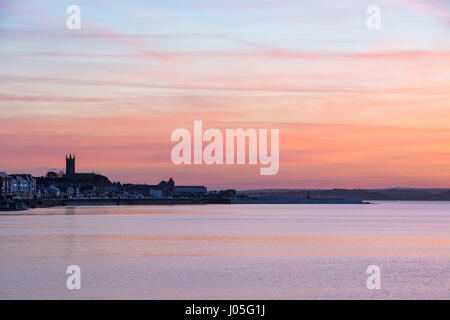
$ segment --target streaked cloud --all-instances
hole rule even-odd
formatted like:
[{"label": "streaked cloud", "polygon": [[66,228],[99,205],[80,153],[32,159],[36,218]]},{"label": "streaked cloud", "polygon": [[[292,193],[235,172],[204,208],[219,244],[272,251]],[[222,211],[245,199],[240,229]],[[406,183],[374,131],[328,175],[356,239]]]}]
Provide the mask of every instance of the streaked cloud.
[{"label": "streaked cloud", "polygon": [[[450,98],[450,44],[448,34],[448,4],[444,1],[387,0],[380,3],[383,11],[383,28],[378,32],[368,31],[365,27],[367,1],[182,1],[177,4],[155,1],[110,2],[80,1],[83,19],[81,31],[72,32],[65,29],[65,8],[63,4],[46,1],[38,2],[0,3],[0,169],[8,171],[24,170],[43,175],[46,167],[60,168],[65,152],[77,152],[82,170],[102,172],[117,180],[153,183],[170,175],[180,182],[188,183],[194,179],[209,186],[250,188],[275,187],[339,187],[448,186]],[[176,167],[170,161],[170,131],[182,127],[191,128],[193,120],[203,120],[204,126],[218,128],[280,128],[281,164],[279,174],[273,177],[261,177],[253,166],[219,167],[198,166]]]}]

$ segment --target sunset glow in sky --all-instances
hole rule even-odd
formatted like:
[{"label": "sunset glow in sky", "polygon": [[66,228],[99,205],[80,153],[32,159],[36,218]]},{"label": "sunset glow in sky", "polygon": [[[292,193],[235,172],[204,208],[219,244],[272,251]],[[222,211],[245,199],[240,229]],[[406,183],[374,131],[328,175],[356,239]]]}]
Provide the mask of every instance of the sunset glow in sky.
[{"label": "sunset glow in sky", "polygon": [[[116,181],[154,184],[171,176],[179,184],[203,184],[210,188],[371,188],[400,186],[423,187],[450,187],[450,2],[445,0],[300,1],[266,0],[109,1],[0,0],[0,171],[43,175],[50,169],[65,168],[64,155],[70,151],[77,154],[77,172],[99,172]],[[170,141],[171,132],[179,127],[193,130],[193,120],[202,120],[204,128],[280,129],[280,169],[276,176],[260,176],[259,165],[174,166],[170,158],[170,152],[175,143]],[[66,29],[66,7],[76,3],[81,9],[81,30]],[[381,30],[368,30],[366,8],[374,3],[381,7]]]}]

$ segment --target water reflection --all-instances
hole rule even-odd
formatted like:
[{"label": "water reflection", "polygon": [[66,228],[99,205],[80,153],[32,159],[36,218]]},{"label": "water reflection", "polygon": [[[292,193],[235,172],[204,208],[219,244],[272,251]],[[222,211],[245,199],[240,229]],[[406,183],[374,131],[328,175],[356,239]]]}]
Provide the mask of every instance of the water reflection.
[{"label": "water reflection", "polygon": [[[426,298],[449,298],[450,242],[450,204],[434,202],[384,202],[374,205],[255,205],[157,206],[70,207],[31,210],[28,216],[0,216],[0,269],[1,283],[0,298],[72,298],[64,286],[65,268],[71,264],[80,265],[86,278],[79,295],[85,298],[134,298],[253,299],[380,298]],[[381,267],[384,285],[382,293],[368,292],[365,286],[367,265],[376,264]]]}]

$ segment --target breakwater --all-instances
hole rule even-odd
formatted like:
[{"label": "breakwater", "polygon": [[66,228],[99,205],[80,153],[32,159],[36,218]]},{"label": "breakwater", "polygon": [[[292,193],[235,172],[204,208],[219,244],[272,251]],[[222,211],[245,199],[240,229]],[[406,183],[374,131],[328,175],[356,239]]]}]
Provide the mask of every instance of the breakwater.
[{"label": "breakwater", "polygon": [[131,205],[189,205],[212,204],[361,204],[366,203],[361,200],[351,199],[306,199],[284,198],[258,198],[254,197],[246,198],[232,198],[222,197],[209,198],[182,198],[164,199],[118,198],[101,198],[79,199],[44,199],[22,200],[14,200],[0,201],[0,211],[16,211],[25,210],[31,208],[45,208],[65,206],[108,206]]},{"label": "breakwater", "polygon": [[183,198],[169,199],[143,199],[139,198],[135,199],[133,198],[129,199],[119,198],[92,198],[88,199],[43,199],[21,200],[16,200],[0,201],[0,211],[14,211],[25,210],[31,208],[46,208],[62,206],[105,206],[128,205],[184,205],[207,204],[217,203],[218,204],[225,204],[230,203],[230,199],[220,198],[208,198],[204,199],[198,198],[187,199]]}]

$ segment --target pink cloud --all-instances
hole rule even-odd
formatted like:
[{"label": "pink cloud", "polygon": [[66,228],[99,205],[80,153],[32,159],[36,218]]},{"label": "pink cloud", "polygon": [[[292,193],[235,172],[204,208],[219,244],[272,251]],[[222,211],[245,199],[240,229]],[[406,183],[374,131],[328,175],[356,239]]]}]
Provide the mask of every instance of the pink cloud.
[{"label": "pink cloud", "polygon": [[425,1],[419,0],[387,0],[394,4],[400,5],[412,10],[417,11],[424,13],[433,15],[443,19],[442,20],[445,24],[450,25],[450,11],[444,6],[446,5],[444,1],[434,0],[429,0]]},{"label": "pink cloud", "polygon": [[44,96],[43,95],[33,96],[26,96],[8,95],[0,94],[0,101],[17,102],[50,102],[69,103],[73,102],[82,103],[90,103],[110,101],[110,99],[106,98],[99,98],[93,97],[89,98],[69,97]]}]

